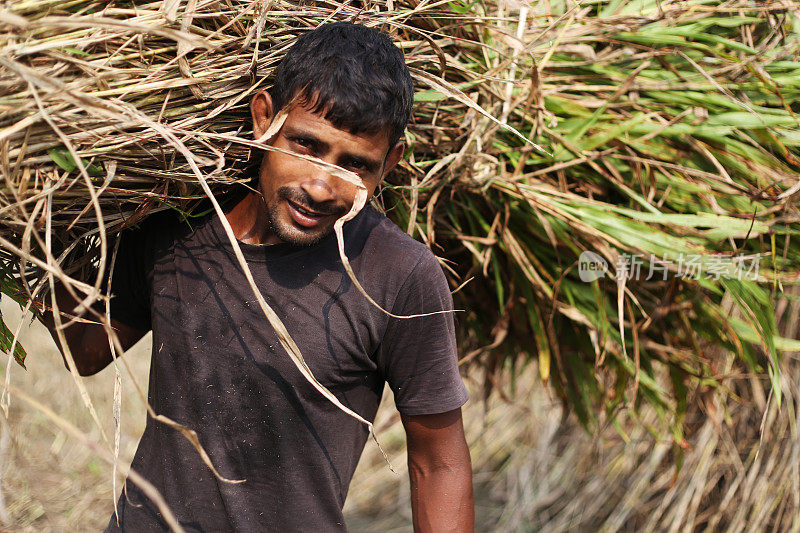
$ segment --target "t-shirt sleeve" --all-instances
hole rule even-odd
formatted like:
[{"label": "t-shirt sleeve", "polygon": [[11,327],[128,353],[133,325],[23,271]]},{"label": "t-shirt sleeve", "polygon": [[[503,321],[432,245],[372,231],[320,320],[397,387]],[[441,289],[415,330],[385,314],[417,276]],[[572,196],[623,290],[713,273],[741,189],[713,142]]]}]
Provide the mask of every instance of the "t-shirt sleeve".
[{"label": "t-shirt sleeve", "polygon": [[121,232],[117,237],[119,244],[111,277],[111,292],[112,296],[110,306],[111,317],[115,320],[141,331],[149,331],[151,327],[150,298],[150,281],[152,277],[152,258],[153,252],[151,230],[152,224],[144,224],[139,227]]},{"label": "t-shirt sleeve", "polygon": [[[378,353],[378,364],[394,395],[396,407],[402,415],[418,415],[442,413],[460,407],[470,398],[459,374],[453,312],[407,319],[390,318]],[[426,249],[420,259],[401,287],[391,312],[396,315],[413,315],[453,309],[453,301],[445,276],[434,255]]]}]

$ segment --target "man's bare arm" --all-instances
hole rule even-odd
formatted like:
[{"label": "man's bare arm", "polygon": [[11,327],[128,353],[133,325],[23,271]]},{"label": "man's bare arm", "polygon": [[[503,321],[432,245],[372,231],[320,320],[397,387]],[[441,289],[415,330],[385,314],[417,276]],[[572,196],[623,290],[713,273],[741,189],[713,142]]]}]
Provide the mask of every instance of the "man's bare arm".
[{"label": "man's bare arm", "polygon": [[[95,374],[112,362],[112,356],[108,337],[105,329],[100,323],[76,321],[62,331],[70,352],[74,358],[78,373],[84,376]],[[123,349],[127,350],[142,338],[145,333],[112,319],[111,324],[117,334]],[[73,316],[75,307],[78,303],[61,284],[57,284],[55,290],[56,301],[60,312]],[[59,341],[55,319],[49,307],[43,313],[43,323],[47,327],[60,350],[66,367],[67,363],[64,349]],[[62,314],[61,319],[62,323],[67,323],[70,319]]]},{"label": "man's bare arm", "polygon": [[411,485],[411,497],[414,533],[441,532],[472,532],[474,528],[474,508],[471,463],[469,451],[464,434],[461,412],[461,408],[441,414],[416,416],[403,416],[402,420],[407,436],[409,474]]}]

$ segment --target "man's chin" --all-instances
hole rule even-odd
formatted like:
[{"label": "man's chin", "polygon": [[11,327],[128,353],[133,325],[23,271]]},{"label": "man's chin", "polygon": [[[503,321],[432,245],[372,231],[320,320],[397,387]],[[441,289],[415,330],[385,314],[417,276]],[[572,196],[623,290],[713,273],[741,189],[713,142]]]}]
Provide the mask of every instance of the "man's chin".
[{"label": "man's chin", "polygon": [[272,226],[275,234],[281,241],[294,246],[312,246],[320,242],[333,232],[333,227],[320,230],[310,231],[298,228],[293,225],[283,224],[276,224]]},{"label": "man's chin", "polygon": [[281,209],[281,204],[274,204],[270,205],[267,211],[267,217],[273,232],[281,241],[294,246],[311,246],[317,244],[333,232],[333,221],[328,221],[315,227],[305,227],[294,221],[286,208],[284,202],[284,209]]}]

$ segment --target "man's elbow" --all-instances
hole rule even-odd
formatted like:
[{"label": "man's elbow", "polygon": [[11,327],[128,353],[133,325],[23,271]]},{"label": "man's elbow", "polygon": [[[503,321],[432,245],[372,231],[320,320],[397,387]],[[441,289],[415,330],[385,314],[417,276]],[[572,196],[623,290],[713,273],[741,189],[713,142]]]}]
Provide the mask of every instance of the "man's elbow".
[{"label": "man's elbow", "polygon": [[462,478],[471,480],[472,472],[470,457],[467,453],[466,456],[458,457],[441,457],[435,458],[409,456],[408,464],[410,473],[413,477],[420,478],[428,478],[442,476],[446,476],[452,478]]},{"label": "man's elbow", "polygon": [[[81,376],[90,376],[96,374],[105,368],[110,362],[110,357],[103,353],[85,351],[81,352],[75,351],[71,351],[76,371]],[[62,356],[66,369],[71,372],[71,368],[66,355],[62,353]]]},{"label": "man's elbow", "polygon": [[108,365],[106,364],[102,365],[85,365],[77,367],[78,374],[84,377],[93,375],[98,373]]}]

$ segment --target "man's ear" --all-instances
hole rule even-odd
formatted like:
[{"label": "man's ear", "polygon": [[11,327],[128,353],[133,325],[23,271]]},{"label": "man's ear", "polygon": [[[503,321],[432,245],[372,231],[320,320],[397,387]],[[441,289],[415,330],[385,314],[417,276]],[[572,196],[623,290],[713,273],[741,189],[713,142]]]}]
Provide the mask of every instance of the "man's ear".
[{"label": "man's ear", "polygon": [[388,152],[382,174],[380,177],[381,180],[394,168],[403,156],[405,149],[405,145],[404,140],[400,139]]},{"label": "man's ear", "polygon": [[250,107],[253,126],[254,139],[260,139],[266,132],[271,122],[274,117],[272,100],[270,95],[267,91],[263,90],[253,96]]}]

